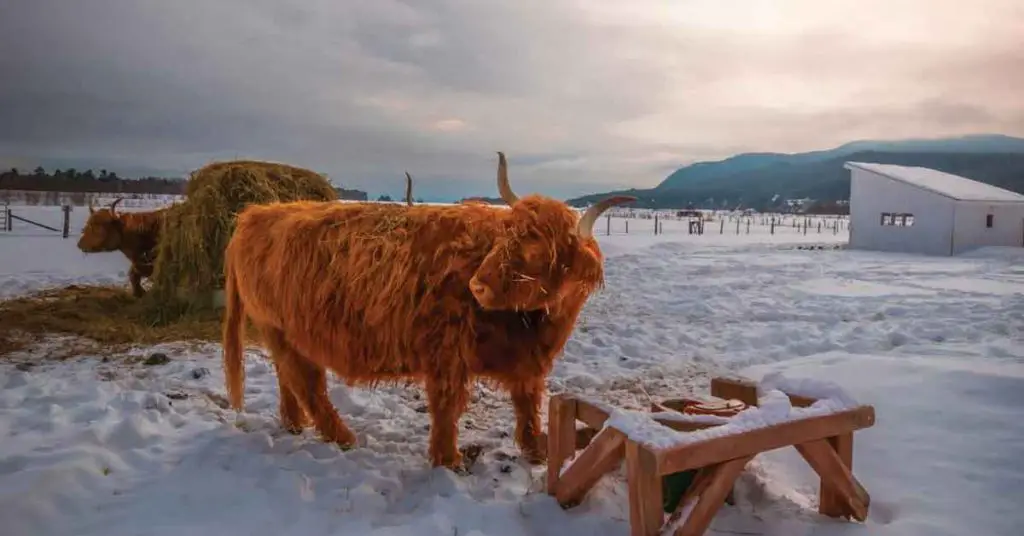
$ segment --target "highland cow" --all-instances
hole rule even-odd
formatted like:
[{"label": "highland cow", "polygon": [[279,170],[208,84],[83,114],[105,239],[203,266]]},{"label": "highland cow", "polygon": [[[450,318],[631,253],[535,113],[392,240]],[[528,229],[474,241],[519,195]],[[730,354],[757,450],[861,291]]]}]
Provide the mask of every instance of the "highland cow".
[{"label": "highland cow", "polygon": [[90,214],[77,245],[80,250],[86,253],[94,253],[120,251],[127,257],[131,264],[128,275],[134,297],[142,297],[145,293],[140,280],[152,276],[157,248],[166,208],[143,212],[116,213],[114,208],[124,199],[119,197],[107,208],[95,210],[90,199],[89,208]]},{"label": "highland cow", "polygon": [[581,216],[562,202],[535,194],[518,199],[509,186],[505,156],[499,152],[498,187],[509,207],[470,205],[445,206],[296,202],[246,207],[238,216],[236,229],[225,252],[226,308],[223,338],[226,386],[231,406],[239,411],[243,405],[244,372],[241,336],[245,318],[249,318],[270,351],[279,379],[282,426],[297,433],[308,416],[325,439],[349,447],[357,441],[327,397],[326,368],[352,386],[411,380],[424,384],[431,418],[429,454],[433,466],[460,467],[463,459],[457,447],[457,421],[466,408],[472,379],[490,380],[510,392],[516,415],[515,440],[527,459],[535,463],[545,460],[545,447],[539,443],[541,402],[546,390],[546,377],[563,348],[589,295],[603,284],[603,257],[591,230],[598,216],[612,206],[635,199],[621,196],[604,199]]}]

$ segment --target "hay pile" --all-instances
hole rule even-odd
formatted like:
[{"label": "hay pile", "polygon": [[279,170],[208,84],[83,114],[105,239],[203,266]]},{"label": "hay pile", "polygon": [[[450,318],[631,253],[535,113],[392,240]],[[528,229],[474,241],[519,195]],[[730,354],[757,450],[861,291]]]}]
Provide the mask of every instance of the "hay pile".
[{"label": "hay pile", "polygon": [[300,200],[330,201],[337,199],[337,194],[326,178],[310,170],[277,163],[254,161],[230,161],[210,164],[192,173],[186,189],[186,202],[170,207],[164,222],[152,282],[152,289],[147,295],[147,301],[162,314],[158,315],[165,320],[191,310],[211,308],[212,292],[223,288],[224,278],[223,271],[224,251],[233,230],[237,213],[247,205]]},{"label": "hay pile", "polygon": [[41,291],[34,294],[0,301],[0,357],[24,349],[54,334],[82,337],[86,339],[65,342],[71,355],[101,348],[115,351],[135,345],[177,341],[220,341],[221,317],[216,311],[200,311],[179,317],[175,322],[159,325],[154,323],[145,303],[134,298],[121,286],[71,286]]}]

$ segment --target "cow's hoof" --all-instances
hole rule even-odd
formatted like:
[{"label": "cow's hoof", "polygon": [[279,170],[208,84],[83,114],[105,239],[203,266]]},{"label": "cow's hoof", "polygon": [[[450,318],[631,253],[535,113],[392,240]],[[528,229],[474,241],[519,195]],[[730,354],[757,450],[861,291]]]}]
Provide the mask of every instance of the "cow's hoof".
[{"label": "cow's hoof", "polygon": [[444,467],[458,474],[468,474],[468,466],[472,464],[471,461],[468,465],[465,461],[469,458],[463,456],[462,454],[457,453],[450,457],[434,457],[432,464],[433,467]]}]

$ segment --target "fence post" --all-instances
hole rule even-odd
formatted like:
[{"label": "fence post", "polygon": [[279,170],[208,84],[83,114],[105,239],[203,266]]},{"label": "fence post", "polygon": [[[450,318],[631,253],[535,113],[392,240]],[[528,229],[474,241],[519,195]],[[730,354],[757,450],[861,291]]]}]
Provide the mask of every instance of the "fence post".
[{"label": "fence post", "polygon": [[629,221],[627,218],[625,221],[625,233],[628,234],[629,232]]},{"label": "fence post", "polygon": [[71,211],[71,207],[68,203],[62,206],[63,216],[62,238],[67,239],[69,236],[69,216]]},{"label": "fence post", "polygon": [[609,213],[606,218],[606,235],[610,236],[610,228],[611,216]]},{"label": "fence post", "polygon": [[725,217],[723,217],[720,221],[720,234],[724,234]]},{"label": "fence post", "polygon": [[736,222],[736,233],[737,235],[740,234],[741,219],[737,219]]},{"label": "fence post", "polygon": [[658,226],[659,220],[658,215],[656,212],[654,215],[654,234],[657,235],[659,231]]},{"label": "fence post", "polygon": [[774,216],[771,220],[770,225],[770,234],[773,235],[775,230],[776,222]]}]

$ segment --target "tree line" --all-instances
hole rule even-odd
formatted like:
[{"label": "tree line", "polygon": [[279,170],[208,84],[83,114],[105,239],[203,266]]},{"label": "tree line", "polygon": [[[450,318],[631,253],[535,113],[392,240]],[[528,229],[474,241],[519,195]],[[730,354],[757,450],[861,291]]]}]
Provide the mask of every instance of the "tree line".
[{"label": "tree line", "polygon": [[23,172],[15,167],[0,173],[0,189],[48,192],[87,192],[91,193],[108,192],[132,194],[157,194],[184,195],[186,180],[178,178],[151,177],[129,178],[122,178],[115,173],[102,169],[95,173],[91,168],[82,171],[72,168],[55,170],[49,173],[41,166],[30,172]]}]

